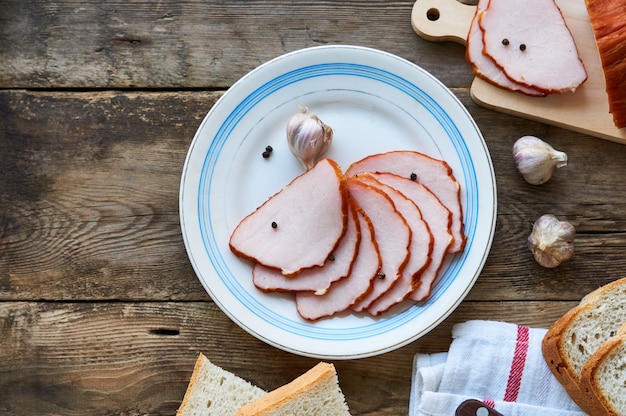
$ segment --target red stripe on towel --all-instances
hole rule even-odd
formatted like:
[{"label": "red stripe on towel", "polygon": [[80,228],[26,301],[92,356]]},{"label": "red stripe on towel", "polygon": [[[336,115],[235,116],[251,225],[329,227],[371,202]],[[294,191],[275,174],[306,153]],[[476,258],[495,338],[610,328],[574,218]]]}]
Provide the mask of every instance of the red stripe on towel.
[{"label": "red stripe on towel", "polygon": [[517,336],[515,349],[513,358],[509,373],[509,376],[504,397],[504,401],[509,402],[515,402],[518,396],[521,384],[522,377],[529,346],[529,328],[524,326],[518,325],[517,330]]},{"label": "red stripe on towel", "polygon": [[483,400],[483,401],[486,405],[490,407],[495,408],[495,401],[490,399],[485,399],[487,400]]}]

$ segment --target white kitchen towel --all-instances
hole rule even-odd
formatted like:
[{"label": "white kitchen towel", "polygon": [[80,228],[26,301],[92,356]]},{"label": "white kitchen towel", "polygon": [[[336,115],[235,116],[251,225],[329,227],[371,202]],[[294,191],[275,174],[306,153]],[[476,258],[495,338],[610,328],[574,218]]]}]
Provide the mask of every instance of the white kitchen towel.
[{"label": "white kitchen towel", "polygon": [[542,328],[534,328],[502,322],[488,321],[469,321],[453,327],[452,336],[453,340],[448,353],[426,354],[417,354],[414,359],[413,378],[409,412],[409,416],[453,416],[459,404],[468,399],[479,399],[506,416],[585,416],[550,372],[541,354],[541,341],[547,330]]}]

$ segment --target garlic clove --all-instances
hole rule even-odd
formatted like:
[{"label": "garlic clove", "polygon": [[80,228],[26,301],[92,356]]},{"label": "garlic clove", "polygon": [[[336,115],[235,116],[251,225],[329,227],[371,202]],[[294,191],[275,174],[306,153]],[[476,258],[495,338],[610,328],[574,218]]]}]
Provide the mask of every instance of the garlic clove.
[{"label": "garlic clove", "polygon": [[314,114],[308,114],[308,108],[301,107],[300,112],[294,115],[288,120],[286,130],[288,144],[291,151],[307,170],[311,169],[322,157],[331,145],[333,136],[333,132],[332,128],[325,124]]},{"label": "garlic clove", "polygon": [[561,221],[555,216],[551,214],[545,214],[535,221],[532,231],[528,238],[527,244],[535,259],[539,264],[547,268],[553,268],[572,257],[574,252],[575,227],[570,223],[566,221]]},{"label": "garlic clove", "polygon": [[557,168],[563,167],[567,165],[568,159],[567,154],[563,152],[555,150],[552,146],[540,139],[534,136],[523,136],[516,141],[512,150],[516,165],[521,174],[528,183],[535,185],[539,185],[548,181],[552,176]]}]

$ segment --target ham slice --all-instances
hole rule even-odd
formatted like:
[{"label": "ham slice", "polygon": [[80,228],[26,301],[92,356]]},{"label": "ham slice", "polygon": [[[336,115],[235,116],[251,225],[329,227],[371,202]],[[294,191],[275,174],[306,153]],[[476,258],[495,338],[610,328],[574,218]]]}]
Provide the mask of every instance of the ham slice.
[{"label": "ham slice", "polygon": [[297,310],[302,317],[309,320],[316,320],[348,309],[371,290],[373,280],[382,266],[381,259],[374,236],[374,231],[371,222],[363,211],[358,209],[357,218],[361,232],[361,237],[359,241],[358,255],[353,264],[350,275],[346,278],[337,281],[331,284],[331,288],[324,295],[317,295],[312,292],[296,292],[296,299]]},{"label": "ham slice", "polygon": [[324,294],[331,285],[331,283],[348,276],[358,251],[360,236],[360,229],[353,204],[349,204],[347,230],[336,249],[331,255],[330,259],[323,266],[306,269],[294,277],[285,276],[277,270],[261,265],[257,263],[253,270],[253,282],[256,287],[264,291],[313,291],[316,295]]},{"label": "ham slice", "polygon": [[447,251],[451,253],[461,252],[465,246],[466,238],[463,229],[463,211],[460,199],[460,185],[453,175],[452,170],[446,162],[415,151],[395,151],[369,156],[352,164],[346,172],[346,176],[351,177],[363,172],[379,173],[383,172],[392,173],[405,178],[410,178],[415,175],[416,180],[429,189],[451,213],[452,217],[451,230],[454,240]]},{"label": "ham slice", "polygon": [[437,197],[419,182],[388,173],[380,173],[371,175],[377,180],[394,188],[401,192],[408,198],[414,201],[420,209],[424,220],[428,225],[433,238],[433,244],[429,263],[420,275],[420,283],[417,287],[409,296],[414,301],[424,301],[429,296],[433,285],[437,278],[449,247],[453,240],[450,230],[451,214],[447,208],[441,203]]},{"label": "ham slice", "polygon": [[586,5],[594,33],[600,56],[605,79],[606,90],[609,98],[609,110],[612,115],[617,128],[626,127],[626,0],[586,0]]},{"label": "ham slice", "polygon": [[404,217],[411,231],[410,250],[409,260],[403,269],[400,278],[391,288],[379,296],[367,309],[369,313],[375,316],[382,314],[395,305],[405,300],[420,284],[420,273],[426,268],[430,261],[433,239],[428,226],[422,218],[421,211],[413,201],[396,189],[378,181],[370,174],[357,175],[358,180],[383,192],[391,199],[399,213]]},{"label": "ham slice", "polygon": [[530,96],[546,96],[546,92],[512,81],[505,73],[490,57],[483,53],[484,48],[483,37],[483,32],[479,24],[479,16],[486,8],[490,0],[478,0],[477,9],[468,34],[466,44],[466,58],[472,67],[474,74],[478,77],[499,87],[512,91],[517,91]]},{"label": "ham slice", "polygon": [[345,177],[336,162],[326,158],[317,163],[314,167],[298,177],[241,221],[232,233],[229,244],[231,251],[238,256],[253,260],[262,265],[280,270],[284,275],[294,275],[305,269],[324,265],[330,253],[335,250],[347,227],[347,193]]},{"label": "ham slice", "polygon": [[580,58],[573,38],[559,9],[554,0],[490,0],[486,9],[478,12],[478,22],[483,33],[484,53],[492,59],[505,73],[514,82],[549,93],[573,91],[587,79],[587,74]]},{"label": "ham slice", "polygon": [[384,193],[378,189],[367,185],[355,178],[347,178],[348,192],[358,206],[370,218],[374,231],[374,235],[382,261],[382,266],[378,275],[374,281],[372,290],[368,295],[352,307],[355,311],[363,311],[377,298],[392,287],[399,278],[410,257],[409,248],[411,237],[411,231],[405,219],[396,209],[391,199]]}]

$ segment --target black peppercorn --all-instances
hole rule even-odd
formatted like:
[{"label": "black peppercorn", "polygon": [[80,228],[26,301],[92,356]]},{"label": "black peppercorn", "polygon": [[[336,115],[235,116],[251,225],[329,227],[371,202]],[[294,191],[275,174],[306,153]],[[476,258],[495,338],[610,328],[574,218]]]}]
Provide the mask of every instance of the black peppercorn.
[{"label": "black peppercorn", "polygon": [[525,51],[526,49],[526,45],[524,44],[520,44],[519,48],[521,52],[522,51]]},{"label": "black peppercorn", "polygon": [[504,46],[508,46],[510,43],[508,39],[506,38],[505,37],[502,41],[502,43]]},{"label": "black peppercorn", "polygon": [[262,152],[263,159],[264,158],[269,158],[271,155],[271,153],[273,150],[272,146],[268,145],[268,147],[267,145],[264,152]]},{"label": "black peppercorn", "polygon": [[278,227],[278,226],[276,222],[272,222],[271,225],[272,228],[275,229]]},{"label": "black peppercorn", "polygon": [[410,175],[410,179],[413,181],[417,180],[417,175],[415,173],[411,173]]}]

